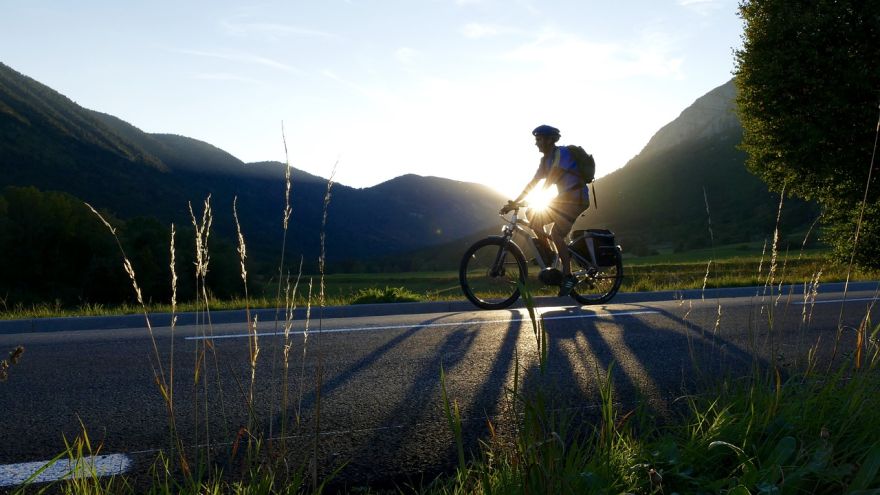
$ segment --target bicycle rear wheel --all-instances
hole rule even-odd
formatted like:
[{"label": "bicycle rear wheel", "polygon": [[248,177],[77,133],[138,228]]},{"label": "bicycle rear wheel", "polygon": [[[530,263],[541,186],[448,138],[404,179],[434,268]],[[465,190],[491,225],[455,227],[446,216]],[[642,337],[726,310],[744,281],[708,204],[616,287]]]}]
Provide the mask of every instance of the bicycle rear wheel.
[{"label": "bicycle rear wheel", "polygon": [[524,256],[516,244],[501,237],[489,237],[474,244],[465,253],[460,264],[459,274],[460,282],[464,295],[476,306],[483,309],[504,309],[514,302],[520,297],[519,284],[526,284],[527,268]]},{"label": "bicycle rear wheel", "polygon": [[599,304],[607,302],[617,294],[623,278],[623,272],[622,257],[619,249],[614,250],[614,262],[611,266],[595,267],[585,262],[578,256],[572,256],[572,261],[579,267],[579,271],[586,272],[578,276],[578,283],[569,295],[582,305]]}]

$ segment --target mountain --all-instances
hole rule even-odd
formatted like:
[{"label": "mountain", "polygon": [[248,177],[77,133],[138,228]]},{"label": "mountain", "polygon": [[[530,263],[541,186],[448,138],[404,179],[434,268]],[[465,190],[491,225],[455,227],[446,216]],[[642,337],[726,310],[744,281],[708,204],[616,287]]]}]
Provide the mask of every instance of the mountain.
[{"label": "mountain", "polygon": [[[283,164],[276,162],[245,163],[213,145],[183,136],[147,133],[116,117],[84,108],[54,90],[0,63],[0,186],[34,186],[42,190],[64,191],[124,218],[148,216],[185,226],[191,223],[188,203],[192,203],[196,216],[200,216],[203,200],[211,194],[216,232],[233,240],[235,229],[232,212],[233,197],[237,197],[238,215],[251,257],[272,263],[281,249],[285,185]],[[497,224],[496,210],[505,198],[485,186],[432,177],[404,176],[370,188],[357,189],[338,184],[332,186],[326,226],[326,252],[328,261],[375,257],[442,244]],[[290,231],[287,236],[288,256],[305,257],[307,265],[318,257],[327,180],[292,168]]]},{"label": "mountain", "polygon": [[[274,264],[282,244],[285,164],[277,162],[245,163],[216,146],[183,136],[147,133],[116,117],[84,108],[57,92],[0,63],[0,186],[27,186],[66,192],[126,219],[141,216],[154,217],[167,224],[191,225],[189,203],[199,217],[204,198],[211,194],[215,229],[222,238],[234,239],[233,198],[237,197],[238,215],[252,261]],[[779,198],[744,168],[745,155],[738,147],[743,132],[733,108],[736,89],[731,80],[698,99],[677,118],[660,129],[628,164],[594,183],[598,206],[587,213],[589,226],[612,228],[628,253],[645,253],[664,245],[681,249],[725,243],[759,240],[773,234]],[[333,184],[325,232],[327,262],[361,266],[371,259],[379,260],[373,267],[419,267],[417,261],[447,264],[459,254],[432,254],[432,250],[460,250],[471,238],[498,230],[497,207],[507,199],[485,186],[439,178],[405,175],[370,188],[359,189]],[[292,168],[291,219],[287,242],[289,260],[303,256],[307,265],[318,257],[327,180]],[[806,229],[816,218],[818,208],[811,204],[786,199],[782,224],[787,233]]]},{"label": "mountain", "polygon": [[712,90],[698,99],[681,113],[679,117],[661,128],[649,141],[639,154],[645,155],[654,155],[690,141],[709,140],[723,133],[740,129],[740,124],[734,108],[736,88],[732,79],[726,83]]},{"label": "mountain", "polygon": [[[587,219],[591,226],[610,228],[618,234],[625,250],[643,252],[660,245],[673,246],[681,249],[719,244],[757,241],[773,235],[779,203],[779,195],[769,192],[766,185],[745,168],[745,153],[738,148],[742,135],[742,129],[734,109],[736,89],[732,80],[701,97],[652,137],[640,153],[620,169],[597,180],[594,185],[599,207],[589,211]],[[781,226],[788,232],[806,230],[819,213],[815,205],[796,200],[785,200]]]}]

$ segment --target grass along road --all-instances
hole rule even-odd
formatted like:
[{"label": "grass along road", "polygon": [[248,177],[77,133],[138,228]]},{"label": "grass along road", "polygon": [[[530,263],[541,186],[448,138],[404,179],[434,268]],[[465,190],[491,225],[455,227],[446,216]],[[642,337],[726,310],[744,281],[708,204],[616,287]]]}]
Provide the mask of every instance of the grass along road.
[{"label": "grass along road", "polygon": [[[452,475],[413,489],[414,493],[517,493],[551,487],[551,493],[699,493],[789,492],[844,493],[877,487],[877,422],[876,330],[861,341],[862,356],[853,354],[855,337],[848,331],[833,373],[809,366],[808,353],[784,346],[791,341],[812,345],[823,334],[821,354],[830,352],[841,303],[819,300],[806,328],[800,325],[803,307],[797,302],[743,299],[675,301],[652,305],[656,312],[620,313],[623,308],[545,308],[538,331],[548,335],[546,364],[541,364],[539,342],[524,311],[515,321],[504,311],[475,329],[474,314],[488,319],[492,312],[409,319],[406,328],[339,328],[305,341],[298,333],[293,339],[291,390],[305,382],[304,421],[318,403],[309,382],[319,367],[322,371],[320,442],[325,481],[346,444],[360,442],[336,482],[361,479],[382,463],[394,473],[399,460],[385,456],[411,446],[409,458],[439,469],[443,456],[462,442],[468,454]],[[92,433],[100,430],[106,454],[120,453],[119,427],[144,436],[148,425],[157,431],[151,445],[161,445],[167,437],[162,401],[151,380],[144,331],[132,330],[112,333],[75,332],[65,344],[55,335],[34,334],[8,388],[8,398],[30,396],[13,411],[28,421],[43,421],[26,444],[16,443],[18,428],[8,429],[4,457],[36,445],[35,436],[56,437],[63,431],[76,432],[78,424],[69,411],[78,410]],[[255,397],[235,393],[204,398],[193,382],[203,379],[224,383],[223,390],[247,389],[250,333],[213,341],[207,362],[201,359],[200,340],[185,340],[188,330],[179,327],[173,348],[167,331],[157,333],[164,363],[176,348],[179,428],[210,398],[209,419],[222,422],[228,413],[237,417],[223,440],[236,442],[237,425],[247,422],[250,410],[261,420],[248,429],[261,439],[278,398],[278,340],[260,336]],[[160,462],[151,489],[158,493],[285,493],[317,491],[314,481],[291,475],[290,467],[309,460],[312,424],[290,446],[294,463],[275,462],[280,444],[239,442],[243,457],[240,465],[228,447],[217,455],[225,471],[186,478]],[[104,478],[97,475],[66,484],[61,493],[143,493],[135,477]],[[683,372],[714,379],[705,389],[684,391]],[[120,401],[137,414],[110,405],[86,414],[85,403],[118,398],[130,393]],[[119,370],[136,364],[134,373],[75,373],[74,366]],[[858,326],[865,304],[849,302],[857,311],[843,322],[849,328]],[[655,409],[665,404],[682,413],[659,421]],[[215,326],[209,333],[216,336],[242,331],[240,323],[233,328]],[[89,391],[81,396],[61,398],[59,389]],[[54,395],[52,401],[33,400],[39,389]],[[193,361],[211,365],[193,378]],[[67,417],[68,428],[44,422]],[[380,440],[392,435],[394,448],[383,448]],[[748,355],[755,352],[763,366],[753,367]],[[359,493],[380,493],[378,486],[360,488]],[[725,362],[735,374],[718,373]],[[413,478],[395,477],[392,482],[406,484]],[[772,308],[774,318],[759,317]],[[119,386],[122,379],[138,384]],[[211,432],[226,431],[216,424]]]},{"label": "grass along road", "polygon": [[[714,250],[703,250],[684,253],[672,253],[646,257],[625,257],[624,280],[620,292],[635,292],[730,287],[764,286],[772,281],[772,285],[839,282],[847,279],[847,266],[829,260],[824,251],[809,251],[795,254],[779,254],[771,277],[771,260],[770,255],[745,251],[736,247],[727,247]],[[389,302],[463,300],[456,270],[439,272],[329,274],[325,276],[326,305],[335,306],[364,303]],[[136,304],[112,306],[97,304],[87,304],[76,307],[64,307],[56,303],[49,302],[38,305],[9,307],[0,303],[0,319],[13,319],[70,316],[101,316],[142,313],[143,308]],[[275,297],[258,296],[248,299],[210,300],[211,311],[251,308],[274,308],[279,306]],[[319,275],[303,275],[296,305],[304,308],[308,302],[308,280],[317,287]],[[555,295],[556,288],[540,286],[537,281],[537,266],[530,265],[530,275],[535,296]],[[203,311],[204,303],[186,302],[186,295],[180,294],[177,312]],[[880,271],[853,270],[849,275],[851,281],[880,279]],[[151,303],[147,293],[147,310],[151,313],[170,313],[170,304]],[[251,291],[257,294],[275,294],[274,286]],[[316,289],[313,289],[311,305],[316,305]]]}]

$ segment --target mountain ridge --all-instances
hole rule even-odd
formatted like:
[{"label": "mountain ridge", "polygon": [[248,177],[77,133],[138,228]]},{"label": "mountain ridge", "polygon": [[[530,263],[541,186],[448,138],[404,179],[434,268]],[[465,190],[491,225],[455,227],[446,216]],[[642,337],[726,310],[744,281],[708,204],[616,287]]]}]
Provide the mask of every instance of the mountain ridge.
[{"label": "mountain ridge", "polygon": [[[773,235],[780,196],[769,191],[766,185],[745,168],[745,153],[738,148],[742,135],[742,128],[733,109],[736,89],[731,80],[697,99],[676,118],[655,133],[640,153],[621,168],[596,180],[595,188],[598,192],[598,209],[587,210],[587,222],[597,226],[605,226],[617,232],[625,247],[629,243],[631,252],[647,253],[660,245],[671,245],[678,249],[705,247],[715,244],[750,242]],[[789,232],[807,228],[819,214],[815,204],[788,199],[782,215],[783,225]]]},{"label": "mountain ridge", "polygon": [[705,139],[717,134],[731,130],[740,128],[739,120],[735,112],[735,102],[736,90],[733,78],[700,97],[682,111],[677,118],[660,128],[649,140],[639,154],[649,154],[661,152],[690,140],[699,139]]},{"label": "mountain ridge", "polygon": [[[241,223],[250,233],[253,251],[266,253],[281,245],[285,187],[284,163],[270,161],[247,164],[214,145],[183,136],[159,133],[149,134],[116,117],[77,106],[71,99],[0,63],[0,182],[0,186],[35,186],[40,189],[64,191],[125,218],[148,215],[165,222],[190,223],[188,204],[200,204],[209,193],[222,215],[214,222],[218,232],[228,238],[236,237],[230,211],[233,198],[237,197]],[[368,257],[426,247],[482,229],[493,217],[502,196],[484,188],[478,196],[466,193],[474,187],[446,179],[426,179],[418,187],[421,198],[403,189],[421,181],[407,179],[408,186],[392,181],[360,190],[337,183],[333,185],[327,221],[323,223],[323,205],[328,181],[291,167],[292,187],[291,254],[315,261],[321,250],[318,233],[325,228],[327,260],[340,260],[350,256]],[[443,207],[450,203],[462,204],[466,215],[450,219]],[[366,213],[371,211],[382,211],[380,222]],[[430,203],[410,209],[407,204],[424,203],[428,197]]]},{"label": "mountain ridge", "polygon": [[[210,143],[179,135],[145,132],[115,116],[79,107],[72,100],[0,63],[0,173],[0,185],[33,185],[43,189],[64,191],[126,217],[150,215],[163,221],[190,222],[188,204],[200,204],[209,193],[224,215],[215,224],[220,233],[232,239],[235,229],[229,214],[233,198],[237,198],[241,221],[257,251],[267,252],[281,244],[281,220],[284,207],[284,164],[276,161],[246,163]],[[761,182],[744,169],[744,154],[738,148],[742,130],[733,108],[735,89],[732,80],[704,94],[651,137],[640,153],[621,168],[595,181],[599,208],[588,211],[590,225],[614,229],[626,245],[647,247],[670,243],[684,246],[708,243],[708,208],[717,240],[738,242],[751,238],[744,231],[774,219],[777,201]],[[407,174],[367,188],[357,189],[334,183],[325,225],[322,215],[328,180],[291,167],[292,182],[291,201],[293,212],[290,253],[315,260],[321,249],[318,233],[325,229],[327,260],[365,259],[448,246],[498,227],[497,208],[507,199],[485,185]],[[804,223],[810,211],[804,204],[794,203],[796,214],[788,219],[794,224]]]}]

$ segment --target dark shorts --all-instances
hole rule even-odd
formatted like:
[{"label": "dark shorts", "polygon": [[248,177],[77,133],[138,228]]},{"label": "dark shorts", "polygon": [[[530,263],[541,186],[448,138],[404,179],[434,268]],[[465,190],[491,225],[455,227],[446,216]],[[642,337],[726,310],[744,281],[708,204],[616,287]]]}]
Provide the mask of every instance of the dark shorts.
[{"label": "dark shorts", "polygon": [[589,203],[585,201],[580,191],[562,194],[556,197],[545,210],[538,212],[534,212],[529,219],[533,229],[540,229],[547,224],[554,223],[553,229],[563,237],[567,235],[577,217],[588,208]]}]

